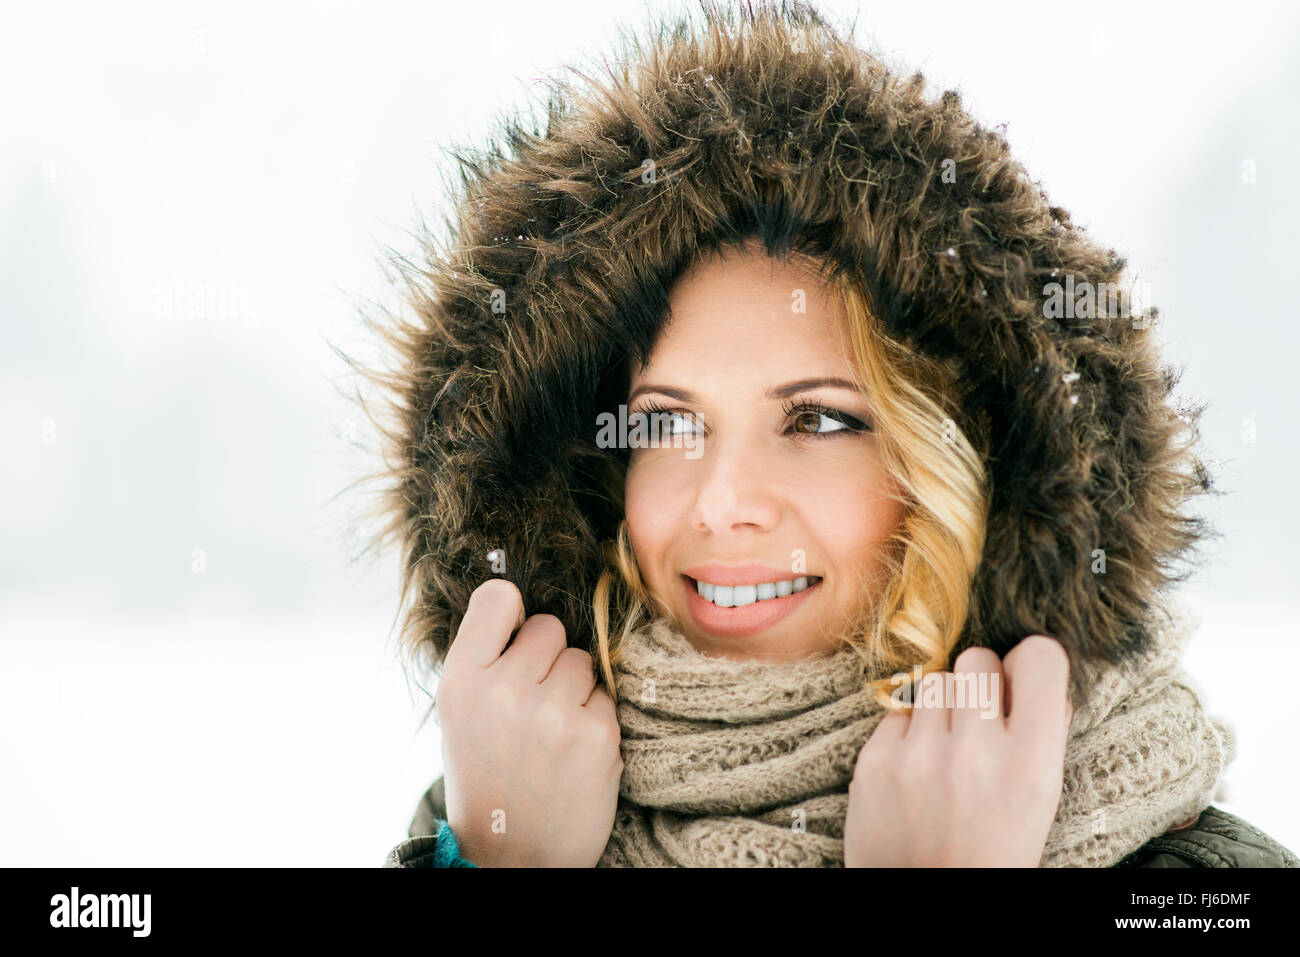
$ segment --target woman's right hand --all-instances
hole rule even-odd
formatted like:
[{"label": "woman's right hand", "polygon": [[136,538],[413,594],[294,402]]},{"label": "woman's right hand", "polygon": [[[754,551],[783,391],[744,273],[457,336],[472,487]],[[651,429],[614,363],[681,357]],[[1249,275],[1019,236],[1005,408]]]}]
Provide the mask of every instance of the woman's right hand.
[{"label": "woman's right hand", "polygon": [[482,867],[592,867],[598,862],[612,831],[622,770],[621,737],[614,703],[606,688],[597,687],[592,656],[584,650],[568,647],[563,623],[551,614],[525,615],[520,590],[506,579],[490,579],[476,588],[444,662],[434,708],[441,731],[447,816],[464,858]]}]

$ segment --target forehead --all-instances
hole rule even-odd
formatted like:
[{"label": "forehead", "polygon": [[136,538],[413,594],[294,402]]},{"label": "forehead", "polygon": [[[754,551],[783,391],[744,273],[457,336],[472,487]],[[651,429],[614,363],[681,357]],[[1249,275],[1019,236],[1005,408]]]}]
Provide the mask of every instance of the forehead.
[{"label": "forehead", "polygon": [[798,288],[824,298],[827,291],[814,263],[801,256],[769,256],[759,244],[751,241],[739,246],[732,245],[708,250],[696,257],[678,277],[669,290],[669,303],[677,307],[700,296],[719,291],[733,295],[745,289],[759,288],[765,295]]},{"label": "forehead", "polygon": [[846,367],[840,310],[833,294],[812,265],[797,258],[782,259],[759,252],[733,252],[699,259],[684,271],[669,291],[669,314],[644,368],[633,362],[629,371],[634,382],[658,371],[673,371],[683,375],[698,374],[722,375],[744,371],[743,367],[779,370],[796,368],[810,373],[841,371]]}]

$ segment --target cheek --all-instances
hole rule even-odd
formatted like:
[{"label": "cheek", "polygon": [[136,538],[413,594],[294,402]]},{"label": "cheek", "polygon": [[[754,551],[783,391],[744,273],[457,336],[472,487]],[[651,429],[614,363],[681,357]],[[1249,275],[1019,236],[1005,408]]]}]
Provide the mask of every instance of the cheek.
[{"label": "cheek", "polygon": [[672,519],[673,495],[669,484],[635,463],[629,466],[625,483],[625,515],[630,540],[643,576],[651,583],[657,582],[659,566],[675,533]]},{"label": "cheek", "polygon": [[819,497],[822,501],[834,504],[818,510],[820,533],[830,555],[832,564],[847,568],[865,568],[875,563],[880,556],[885,542],[903,518],[905,507],[888,475],[879,467],[870,467],[851,476],[840,476],[832,480]]}]

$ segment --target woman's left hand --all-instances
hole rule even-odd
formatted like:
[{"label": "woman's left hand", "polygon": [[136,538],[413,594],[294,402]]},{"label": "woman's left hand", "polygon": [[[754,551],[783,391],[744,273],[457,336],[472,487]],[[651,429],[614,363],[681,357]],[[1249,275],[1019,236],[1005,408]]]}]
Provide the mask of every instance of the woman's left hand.
[{"label": "woman's left hand", "polygon": [[[1062,794],[1064,757],[1072,711],[1068,693],[1069,660],[1061,643],[1035,634],[1024,639],[1001,660],[989,648],[969,648],[956,659],[953,672],[935,672],[923,677],[915,706],[887,713],[860,752],[850,787],[844,837],[845,867],[990,866],[1037,867]],[[962,685],[967,693],[958,699],[953,685]]]}]

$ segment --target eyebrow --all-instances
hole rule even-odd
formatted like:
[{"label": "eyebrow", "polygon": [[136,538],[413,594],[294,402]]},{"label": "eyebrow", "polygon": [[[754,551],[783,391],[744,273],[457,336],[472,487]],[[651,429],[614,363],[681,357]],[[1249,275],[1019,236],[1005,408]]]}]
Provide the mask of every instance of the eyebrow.
[{"label": "eyebrow", "polygon": [[[797,393],[821,387],[834,387],[846,389],[861,394],[861,390],[857,384],[840,377],[815,377],[795,381],[768,389],[765,393],[765,398],[770,399],[787,398]],[[627,400],[629,405],[641,393],[652,392],[659,393],[681,401],[690,402],[697,401],[697,397],[688,390],[665,385],[643,384],[633,391]]]}]

